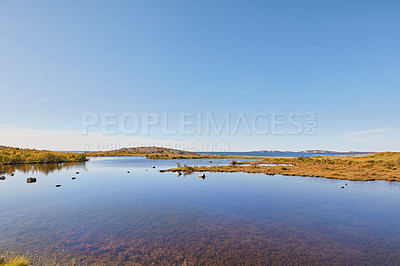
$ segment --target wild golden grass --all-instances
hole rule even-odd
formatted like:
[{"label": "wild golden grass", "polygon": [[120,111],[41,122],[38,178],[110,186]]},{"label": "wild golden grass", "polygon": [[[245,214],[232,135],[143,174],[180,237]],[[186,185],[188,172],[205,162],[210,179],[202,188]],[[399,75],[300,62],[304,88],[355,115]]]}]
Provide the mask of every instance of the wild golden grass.
[{"label": "wild golden grass", "polygon": [[11,266],[16,266],[39,265],[72,265],[89,265],[86,262],[79,260],[72,256],[68,254],[46,253],[35,252],[27,251],[20,247],[15,247],[11,249],[5,249],[4,247],[0,247],[0,266],[4,265]]},{"label": "wild golden grass", "polygon": [[12,257],[5,258],[1,258],[0,261],[0,265],[13,266],[25,266],[30,265],[30,261],[21,256],[10,256]]},{"label": "wild golden grass", "polygon": [[66,152],[66,153],[46,151],[47,150],[24,149],[0,146],[0,165],[4,165],[40,163],[51,163],[74,162],[80,162],[87,161],[86,154],[84,153],[76,153]]}]

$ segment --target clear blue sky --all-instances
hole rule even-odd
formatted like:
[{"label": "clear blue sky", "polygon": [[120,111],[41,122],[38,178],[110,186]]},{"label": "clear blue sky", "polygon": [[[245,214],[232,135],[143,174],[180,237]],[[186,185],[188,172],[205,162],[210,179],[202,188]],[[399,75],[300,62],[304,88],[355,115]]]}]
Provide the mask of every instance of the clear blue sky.
[{"label": "clear blue sky", "polygon": [[[217,116],[227,113],[236,114],[242,112],[249,116],[262,111],[269,114],[280,112],[316,112],[318,116],[318,134],[311,136],[251,136],[242,133],[226,136],[165,136],[156,130],[152,136],[135,135],[134,137],[191,141],[229,140],[231,150],[282,149],[388,150],[400,151],[400,1],[379,1],[164,1],[18,1],[2,0],[0,4],[0,144],[55,149],[64,148],[50,139],[35,142],[35,134],[80,131],[82,114],[88,112],[144,113],[148,112],[177,114],[181,112],[211,113]],[[82,141],[77,138],[64,142],[79,148]]]}]

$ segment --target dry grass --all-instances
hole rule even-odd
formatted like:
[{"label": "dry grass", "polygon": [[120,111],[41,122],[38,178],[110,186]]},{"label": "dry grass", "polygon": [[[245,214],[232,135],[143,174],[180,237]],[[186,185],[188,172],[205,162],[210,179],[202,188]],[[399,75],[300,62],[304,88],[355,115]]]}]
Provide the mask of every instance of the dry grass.
[{"label": "dry grass", "polygon": [[19,256],[11,256],[7,258],[0,258],[0,265],[13,266],[25,266],[30,265],[30,262],[28,260],[23,257]]},{"label": "dry grass", "polygon": [[[258,173],[263,173],[269,175],[307,176],[312,177],[321,177],[335,179],[354,180],[371,181],[375,180],[400,181],[400,153],[385,152],[387,153],[382,153],[368,154],[363,156],[339,157],[332,158],[328,156],[320,156],[304,158],[303,157],[293,158],[264,158],[263,160],[248,162],[238,162],[234,165],[220,166],[183,167],[170,169],[162,171],[203,172],[235,172]],[[276,166],[266,166],[261,164],[276,164]],[[281,166],[278,164],[285,164],[285,166]]]},{"label": "dry grass", "polygon": [[32,164],[34,163],[38,164],[51,163],[76,162],[83,162],[87,161],[85,153],[59,152],[53,152],[45,150],[27,149],[16,148],[10,147],[0,146],[0,165]]},{"label": "dry grass", "polygon": [[0,266],[16,266],[39,265],[55,265],[87,265],[87,263],[81,261],[70,255],[65,253],[61,255],[56,253],[50,253],[42,254],[39,252],[35,252],[27,251],[22,248],[15,247],[12,249],[5,249],[2,247],[0,247]]}]

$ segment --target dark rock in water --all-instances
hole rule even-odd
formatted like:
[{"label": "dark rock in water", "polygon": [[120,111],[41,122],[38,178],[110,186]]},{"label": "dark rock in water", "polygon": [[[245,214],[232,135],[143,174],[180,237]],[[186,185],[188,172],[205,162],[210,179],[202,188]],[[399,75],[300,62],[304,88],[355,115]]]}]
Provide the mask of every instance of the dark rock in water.
[{"label": "dark rock in water", "polygon": [[11,173],[11,176],[14,176],[14,173]]},{"label": "dark rock in water", "polygon": [[346,186],[349,184],[345,183],[345,187]]},{"label": "dark rock in water", "polygon": [[56,187],[61,187],[63,185],[56,185]]},{"label": "dark rock in water", "polygon": [[209,163],[212,163],[214,161],[209,161]]},{"label": "dark rock in water", "polygon": [[81,172],[77,171],[76,174],[79,174]]},{"label": "dark rock in water", "polygon": [[148,171],[148,169],[145,170]]},{"label": "dark rock in water", "polygon": [[204,180],[206,178],[205,174],[200,174],[198,177]]},{"label": "dark rock in water", "polygon": [[77,178],[73,177],[72,176],[72,180],[75,180]]},{"label": "dark rock in water", "polygon": [[179,172],[175,172],[176,177],[177,176],[180,176],[182,174]]},{"label": "dark rock in water", "polygon": [[30,178],[27,178],[27,183],[36,183],[37,179],[32,177],[28,177]]},{"label": "dark rock in water", "polygon": [[152,166],[152,168],[155,168],[155,166]]},{"label": "dark rock in water", "polygon": [[7,178],[4,176],[0,176],[0,180],[5,180]]},{"label": "dark rock in water", "polygon": [[343,189],[345,187],[343,186],[339,187]]},{"label": "dark rock in water", "polygon": [[127,171],[128,175],[130,172],[131,171]]}]

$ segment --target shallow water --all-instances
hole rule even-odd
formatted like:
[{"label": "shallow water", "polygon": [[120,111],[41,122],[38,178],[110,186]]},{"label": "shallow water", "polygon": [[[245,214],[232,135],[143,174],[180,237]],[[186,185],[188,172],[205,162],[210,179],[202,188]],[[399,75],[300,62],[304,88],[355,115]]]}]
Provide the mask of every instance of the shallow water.
[{"label": "shallow water", "polygon": [[[177,177],[172,173],[159,173],[160,169],[175,167],[177,162],[189,165],[208,165],[210,160],[149,160],[142,157],[113,157],[109,158],[95,158],[82,164],[56,165],[0,169],[7,171],[6,180],[0,182],[0,246],[4,249],[15,249],[33,252],[39,256],[55,256],[60,260],[74,258],[80,263],[113,264],[192,264],[294,264],[302,263],[325,264],[380,264],[399,265],[400,259],[400,183],[380,182],[356,182],[304,177],[270,176],[259,174],[231,173],[207,173],[204,181],[195,174]],[[37,177],[37,183],[26,184],[26,177]],[[226,164],[232,160],[213,160],[212,164]],[[346,183],[345,189],[339,188]],[[63,185],[56,189],[57,184]]]}]

